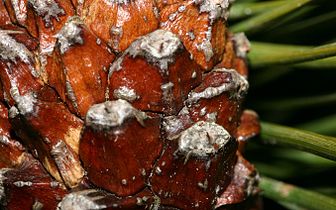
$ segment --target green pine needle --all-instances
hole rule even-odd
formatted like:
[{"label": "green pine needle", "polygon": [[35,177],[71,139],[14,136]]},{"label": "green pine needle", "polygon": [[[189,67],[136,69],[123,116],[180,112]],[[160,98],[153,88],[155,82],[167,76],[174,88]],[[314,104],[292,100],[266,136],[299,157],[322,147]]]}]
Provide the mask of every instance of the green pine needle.
[{"label": "green pine needle", "polygon": [[294,148],[312,153],[332,160],[336,160],[336,138],[322,135],[307,131],[297,129],[279,125],[269,123],[265,122],[261,122],[261,134],[260,136],[263,142],[271,144],[276,144],[288,146]]},{"label": "green pine needle", "polygon": [[309,5],[311,4],[307,5],[303,6],[305,7],[301,7],[290,13],[289,13],[282,17],[277,19],[278,20],[270,22],[273,24],[267,24],[267,28],[265,28],[264,27],[263,32],[268,32],[269,35],[267,36],[275,35],[280,36],[278,35],[282,33],[277,32],[282,30],[281,29],[285,27],[289,24],[296,20],[296,19],[301,18],[308,14],[310,12],[317,8],[316,7],[315,5]]},{"label": "green pine needle", "polygon": [[274,200],[282,204],[287,203],[286,207],[290,209],[299,209],[320,210],[329,210],[336,209],[336,199],[314,192],[304,189],[300,188],[296,186],[277,181],[266,177],[262,177],[260,181],[260,186],[263,191],[264,196]]},{"label": "green pine needle", "polygon": [[295,65],[295,67],[303,68],[316,69],[320,70],[321,69],[336,69],[336,56],[333,57],[331,57],[317,60],[301,63]]},{"label": "green pine needle", "polygon": [[263,29],[263,27],[280,17],[281,17],[297,9],[310,2],[312,1],[310,0],[291,0],[293,1],[288,1],[288,3],[284,5],[267,11],[244,21],[242,21],[236,24],[231,27],[231,31],[236,32],[243,32],[248,33],[255,32],[259,30]]},{"label": "green pine needle", "polygon": [[229,15],[230,20],[232,20],[244,18],[258,14],[268,10],[276,8],[285,4],[287,2],[282,0],[283,1],[271,1],[263,2],[243,3],[239,3],[233,4],[233,5],[230,10],[230,17]]},{"label": "green pine needle", "polygon": [[267,43],[255,42],[251,42],[252,49],[248,56],[250,63],[251,67],[261,67],[273,65],[295,64],[297,63],[311,61],[329,57],[336,56],[336,43],[328,44],[316,47],[302,46],[284,45]]},{"label": "green pine needle", "polygon": [[336,114],[334,115],[332,115],[324,117],[323,118],[314,120],[315,121],[307,122],[305,123],[297,126],[298,128],[315,132],[322,134],[329,135],[336,135]]},{"label": "green pine needle", "polygon": [[294,33],[298,31],[303,31],[301,30],[312,28],[319,25],[329,21],[335,21],[336,19],[336,11],[334,11],[327,13],[312,17],[308,19],[300,20],[301,21],[292,22],[286,25],[276,32],[279,35],[289,35]]},{"label": "green pine needle", "polygon": [[[256,167],[261,175],[267,176],[278,179],[303,179],[311,175],[316,174],[320,174],[326,172],[331,169],[336,167],[336,162],[310,153],[288,148],[280,147],[267,147],[259,145],[261,147],[258,149],[253,149],[249,148],[247,154],[249,158],[253,163]],[[257,157],[258,154],[263,154],[263,157]],[[267,157],[267,161],[265,161],[265,157]]]}]

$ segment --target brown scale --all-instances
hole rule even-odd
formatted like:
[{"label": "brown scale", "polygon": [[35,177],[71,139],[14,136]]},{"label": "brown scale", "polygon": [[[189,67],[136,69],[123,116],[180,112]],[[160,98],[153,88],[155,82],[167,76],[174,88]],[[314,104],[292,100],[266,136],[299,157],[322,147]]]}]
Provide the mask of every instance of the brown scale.
[{"label": "brown scale", "polygon": [[[78,152],[78,146],[80,138],[80,133],[82,126],[82,121],[68,111],[67,107],[62,102],[58,100],[57,96],[51,88],[46,87],[37,92],[36,92],[31,100],[33,100],[32,109],[33,109],[31,113],[20,114],[12,116],[11,122],[16,133],[22,140],[23,142],[44,165],[50,174],[59,181],[64,181],[68,187],[73,187],[77,186],[84,174],[84,172],[79,161]],[[23,112],[19,108],[18,112]]]},{"label": "brown scale", "polygon": [[222,68],[235,69],[237,72],[246,77],[248,76],[248,69],[247,62],[245,57],[240,57],[236,55],[236,50],[239,46],[235,42],[232,34],[229,34],[229,36],[227,40],[226,41],[224,55],[225,55],[220,63],[217,64],[215,68]]},{"label": "brown scale", "polygon": [[40,45],[40,49],[42,53],[50,52],[55,44],[56,39],[54,36],[63,26],[67,19],[75,14],[74,9],[70,0],[54,0],[46,1],[48,0],[36,1],[19,0],[17,1],[5,1],[6,7],[13,23],[16,23],[24,27],[28,30],[30,34],[39,39]]},{"label": "brown scale", "polygon": [[4,25],[6,25],[11,24],[11,20],[9,15],[5,6],[5,2],[3,1],[1,1],[0,4],[0,27]]},{"label": "brown scale", "polygon": [[49,13],[44,13],[39,11],[39,4],[38,2],[33,5],[29,4],[28,10],[32,10],[34,12],[39,33],[39,37],[40,47],[41,53],[50,52],[52,49],[56,41],[55,34],[62,28],[69,17],[75,15],[75,12],[70,0],[51,0],[49,6],[50,8],[51,4],[54,8],[58,8],[53,11]]},{"label": "brown scale", "polygon": [[[52,179],[49,174],[43,167],[40,162],[35,159],[25,151],[25,148],[15,139],[14,139],[10,133],[11,127],[8,117],[8,109],[0,102],[0,148],[1,152],[0,161],[0,181],[5,189],[4,194],[0,196],[0,206],[5,207],[5,209],[34,209],[37,205],[42,206],[47,209],[55,209],[57,204],[66,193],[64,186]],[[21,202],[23,198],[25,202]]]},{"label": "brown scale", "polygon": [[[195,122],[202,120],[207,121],[213,121],[222,126],[232,135],[234,135],[239,124],[239,117],[241,113],[241,108],[243,96],[236,95],[240,88],[249,88],[247,87],[240,87],[247,84],[236,84],[239,86],[230,88],[222,93],[218,95],[212,95],[208,98],[200,97],[199,100],[193,100],[190,96],[186,102],[187,104],[186,109],[192,121]],[[235,79],[233,69],[231,72],[226,70],[222,71],[220,69],[216,69],[208,74],[205,74],[201,85],[194,89],[192,93],[198,94],[199,93],[205,93],[203,92],[210,88],[215,88],[219,90],[224,85],[230,86],[240,82]],[[242,93],[242,95],[246,93],[247,89]],[[184,114],[184,111],[179,114]]]},{"label": "brown scale", "polygon": [[239,144],[239,150],[242,154],[244,152],[246,144],[247,144],[248,140],[255,136],[257,136],[260,132],[261,128],[259,120],[257,113],[251,110],[244,110],[240,117],[240,124],[235,135],[234,135],[237,140],[238,140]]},{"label": "brown scale", "polygon": [[[49,84],[56,89],[63,101],[65,101],[73,113],[75,113],[82,118],[84,118],[88,109],[94,104],[103,102],[105,99],[105,94],[107,86],[107,70],[110,63],[114,60],[115,56],[112,52],[111,54],[105,43],[89,31],[81,22],[78,18],[74,18],[69,20],[59,33],[56,48],[51,56],[47,60],[46,71],[49,76],[48,81]],[[78,29],[77,40],[70,40],[74,37],[67,37],[70,32],[66,31],[74,28]]]},{"label": "brown scale", "polygon": [[[99,190],[93,189],[82,189],[84,190],[79,190],[71,193],[63,198],[63,200],[59,204],[60,209],[67,209],[78,208],[85,209],[89,208],[88,203],[93,204],[96,209],[105,209],[109,210],[118,209],[128,209],[132,210],[141,209],[149,209],[155,207],[158,198],[148,189],[146,189],[134,195],[125,197],[119,197],[115,195],[100,189]],[[80,199],[84,202],[78,203],[72,202],[73,199]],[[168,210],[170,208],[159,208]]]},{"label": "brown scale", "polygon": [[[2,48],[4,54],[0,58],[0,94],[1,92],[0,101],[0,137],[2,140],[0,144],[1,155],[0,160],[0,168],[13,167],[19,165],[26,155],[24,154],[25,148],[11,135],[12,127],[8,118],[8,110],[6,105],[1,102],[7,101],[7,105],[12,106],[16,104],[15,100],[18,93],[24,95],[32,91],[37,91],[42,87],[42,83],[37,78],[32,75],[32,71],[36,71],[36,65],[34,57],[32,53],[37,48],[37,44],[36,40],[30,37],[24,29],[11,25],[7,25],[2,27],[1,31],[3,40],[9,44],[12,44],[11,48]],[[18,51],[25,55],[20,58],[24,58],[24,60],[20,59],[19,54],[15,53]],[[13,88],[17,88],[17,94],[14,93]]]},{"label": "brown scale", "polygon": [[[229,183],[233,174],[233,167],[236,161],[236,155],[237,143],[234,139],[227,145],[223,151],[218,152],[215,156],[205,160],[190,157],[177,156],[178,147],[176,140],[185,130],[193,126],[195,122],[206,121],[211,123],[215,122],[224,127],[233,137],[239,124],[239,115],[242,98],[235,98],[242,96],[235,96],[231,93],[238,93],[239,89],[245,85],[243,78],[233,71],[222,71],[217,69],[203,76],[203,82],[191,92],[194,93],[202,93],[208,88],[218,88],[225,85],[229,85],[238,84],[217,95],[213,95],[215,91],[208,94],[209,98],[200,98],[196,101],[193,100],[193,96],[191,93],[186,101],[186,105],[176,117],[171,116],[166,118],[163,127],[166,135],[168,146],[156,166],[160,168],[160,173],[155,174],[151,180],[151,184],[155,192],[159,194],[162,203],[184,209],[209,209],[214,203],[210,202],[220,195]],[[207,186],[205,191],[201,191],[205,181]],[[243,125],[247,122],[243,122]]]},{"label": "brown scale", "polygon": [[47,171],[43,167],[39,161],[35,159],[30,155],[27,154],[25,159],[15,168],[8,169],[4,169],[0,170],[3,180],[3,185],[5,188],[5,198],[0,205],[3,205],[4,208],[9,210],[14,209],[26,210],[33,209],[56,209],[57,205],[68,191],[63,187],[65,186],[51,178]]},{"label": "brown scale", "polygon": [[210,19],[210,14],[200,11],[197,4],[196,6],[193,1],[184,1],[169,5],[163,7],[160,13],[160,28],[171,31],[172,32],[179,36],[184,45],[191,55],[194,60],[205,70],[211,70],[214,65],[221,61],[224,51],[226,35],[226,27],[224,21],[221,19]]},{"label": "brown scale", "polygon": [[31,35],[37,38],[38,36],[38,32],[34,13],[30,8],[29,10],[28,1],[29,0],[19,0],[17,1],[4,1],[9,15],[12,22],[12,23],[25,27]]},{"label": "brown scale", "polygon": [[0,79],[0,102],[3,102],[4,100],[4,94],[3,87]]},{"label": "brown scale", "polygon": [[[66,193],[64,185],[53,180],[40,163],[24,150],[26,149],[16,140],[11,136],[10,132],[11,126],[8,119],[8,110],[4,105],[0,103],[0,139],[1,137],[0,146],[1,153],[0,160],[0,181],[5,189],[4,194],[0,195],[0,205],[6,209],[17,209],[28,210],[38,206],[42,206],[47,209],[55,209],[57,204]],[[23,198],[25,202],[21,202]]]},{"label": "brown scale", "polygon": [[38,75],[38,64],[34,53],[37,49],[38,43],[35,39],[28,35],[28,33],[23,29],[13,25],[7,25],[2,27],[2,31],[8,39],[9,43],[13,45],[13,49],[15,44],[17,45],[16,50],[23,52],[27,59],[26,61],[19,59],[18,55],[14,55],[14,53],[6,53],[10,55],[11,59],[0,59],[0,78],[2,85],[3,91],[6,97],[7,102],[13,106],[14,102],[10,89],[14,86],[16,86],[20,94],[24,95],[32,91],[37,91],[42,88],[43,84]]},{"label": "brown scale", "polygon": [[[230,205],[237,204],[241,203],[245,201],[249,198],[256,195],[259,191],[257,187],[258,183],[258,176],[256,170],[253,165],[243,158],[243,157],[238,151],[237,153],[238,158],[234,170],[234,175],[229,185],[222,194],[217,200],[216,207],[222,207],[224,208],[219,208],[224,210],[226,205]],[[245,210],[246,208],[240,208]]]},{"label": "brown scale", "polygon": [[150,180],[153,191],[159,196],[163,205],[172,206],[181,209],[211,209],[214,204],[214,199],[223,191],[230,181],[233,171],[234,162],[236,161],[235,150],[237,146],[233,140],[225,148],[225,149],[210,157],[203,159],[196,157],[190,157],[177,154],[178,148],[176,140],[166,142],[167,146],[162,156],[156,164],[153,175]]},{"label": "brown scale", "polygon": [[11,129],[11,127],[10,123],[8,119],[8,110],[5,105],[0,102],[0,149],[1,153],[0,160],[0,169],[5,168],[10,168],[19,165],[22,160],[24,156],[24,149],[22,145],[17,141],[13,139],[10,133]]},{"label": "brown scale", "polygon": [[134,42],[112,65],[109,76],[109,91],[110,99],[122,98],[127,100],[128,97],[118,93],[125,89],[134,92],[135,96],[133,100],[129,100],[133,106],[139,109],[154,112],[159,112],[167,114],[176,114],[183,106],[183,102],[187,97],[190,90],[200,83],[201,77],[201,68],[194,61],[190,59],[190,55],[184,48],[176,36],[169,32],[161,30],[155,32],[141,38]]},{"label": "brown scale", "polygon": [[156,16],[155,5],[152,0],[128,0],[112,1],[108,2],[103,0],[86,0],[80,11],[80,15],[83,19],[86,25],[98,36],[112,47],[115,52],[123,52],[133,41],[141,36],[151,32],[158,28],[158,17]]},{"label": "brown scale", "polygon": [[135,109],[127,102],[122,99],[117,101],[107,102],[93,106],[88,113],[86,121],[86,125],[82,135],[80,146],[80,156],[86,170],[87,170],[90,181],[99,187],[107,190],[119,196],[127,196],[132,195],[142,190],[146,186],[146,182],[155,161],[161,153],[162,147],[162,142],[160,138],[160,117],[156,114],[146,114]]},{"label": "brown scale", "polygon": [[[47,169],[56,179],[60,181],[64,180],[67,186],[72,187],[77,185],[83,175],[83,171],[78,158],[78,146],[82,121],[69,112],[67,108],[58,98],[54,90],[47,86],[44,86],[38,77],[38,64],[33,53],[36,48],[36,42],[26,33],[15,28],[11,27],[11,30],[2,31],[4,39],[10,44],[10,48],[4,48],[6,53],[0,60],[1,69],[0,74],[0,78],[5,92],[8,105],[13,106],[10,110],[10,121],[17,136],[19,136],[25,146],[39,158]],[[55,153],[60,149],[67,155]]]}]

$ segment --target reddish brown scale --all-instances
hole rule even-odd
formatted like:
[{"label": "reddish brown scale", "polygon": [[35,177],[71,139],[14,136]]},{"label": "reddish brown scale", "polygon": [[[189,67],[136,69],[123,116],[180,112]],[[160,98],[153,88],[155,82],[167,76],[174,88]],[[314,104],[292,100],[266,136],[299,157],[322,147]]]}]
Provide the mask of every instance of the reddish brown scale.
[{"label": "reddish brown scale", "polygon": [[258,195],[248,197],[245,201],[244,199],[241,203],[234,204],[230,204],[218,207],[216,210],[260,210],[264,209],[263,200],[261,196],[257,194]]},{"label": "reddish brown scale", "polygon": [[242,58],[238,57],[234,59],[233,64],[233,69],[236,69],[238,73],[247,77],[248,75],[248,68],[247,63],[245,58]]},{"label": "reddish brown scale", "polygon": [[226,40],[224,52],[225,56],[223,56],[223,58],[220,63],[217,64],[215,68],[229,68],[227,69],[233,68],[233,62],[236,57],[234,49],[234,44],[232,40],[232,36],[229,35],[228,39]]},{"label": "reddish brown scale", "polygon": [[30,11],[35,14],[36,23],[38,30],[39,48],[41,67],[42,74],[44,82],[48,80],[48,76],[45,71],[45,67],[47,63],[48,56],[53,52],[56,41],[57,40],[56,35],[61,29],[69,18],[75,15],[75,12],[72,4],[70,0],[39,0],[42,2],[36,1],[32,1],[32,3],[28,4],[28,12]]},{"label": "reddish brown scale", "polygon": [[45,43],[43,41],[49,41],[49,43],[55,43],[55,37],[51,37],[60,30],[63,26],[69,17],[74,16],[75,12],[72,4],[70,0],[42,0],[38,1],[34,0],[28,4],[28,10],[32,10],[36,17],[37,25],[39,30],[40,42]]},{"label": "reddish brown scale", "polygon": [[156,114],[146,114],[135,109],[127,102],[123,100],[117,100],[95,105],[90,109],[87,115],[85,128],[83,132],[80,147],[80,156],[86,170],[87,170],[89,179],[97,186],[107,190],[119,196],[126,196],[135,194],[145,187],[147,179],[155,161],[160,155],[162,148],[162,142],[160,138],[160,117]]},{"label": "reddish brown scale", "polygon": [[[207,209],[211,208],[212,204],[206,201],[213,200],[216,196],[216,190],[211,192],[214,194],[199,194],[195,195],[196,190],[189,186],[195,179],[197,183],[203,183],[197,178],[199,177],[210,176],[207,180],[207,185],[215,184],[217,183],[219,187],[217,193],[222,192],[230,182],[230,180],[233,175],[233,167],[236,161],[236,152],[237,144],[233,141],[235,146],[231,147],[225,147],[224,151],[217,154],[226,156],[219,163],[213,162],[216,160],[213,156],[207,164],[217,166],[217,173],[224,173],[216,177],[223,177],[223,182],[211,178],[216,172],[202,171],[199,165],[191,165],[190,169],[188,166],[190,160],[188,154],[184,157],[184,161],[178,155],[178,151],[181,145],[174,142],[174,139],[179,138],[186,128],[192,128],[195,122],[206,121],[210,123],[215,122],[222,126],[232,135],[236,134],[236,130],[239,123],[240,104],[245,93],[248,87],[248,84],[245,79],[233,70],[221,69],[217,69],[204,76],[202,84],[193,90],[186,101],[186,107],[181,111],[177,117],[166,117],[163,126],[167,138],[172,141],[168,141],[169,145],[160,159],[156,166],[160,168],[160,173],[154,175],[151,183],[155,192],[167,196],[161,199],[162,203],[168,202],[168,205],[175,203],[174,206],[184,209],[196,208]],[[187,193],[184,191],[179,194],[169,192],[169,187],[175,186],[175,192],[179,192],[186,188]],[[180,170],[184,172],[185,176],[178,175]],[[178,162],[180,160],[180,167],[175,166]],[[193,169],[195,174],[190,174]],[[161,183],[168,183],[166,186]],[[186,185],[184,180],[188,180]],[[234,188],[231,193],[238,188]],[[249,133],[247,129],[245,134]],[[203,167],[208,165],[204,163]],[[166,198],[171,201],[165,201]],[[243,126],[247,122],[243,122]],[[203,185],[195,185],[199,187]],[[164,192],[168,188],[168,192]],[[240,176],[236,174],[233,176]]]},{"label": "reddish brown scale", "polygon": [[115,99],[119,98],[127,100],[137,109],[156,112],[162,112],[166,114],[175,114],[181,109],[189,91],[199,84],[201,79],[201,70],[199,66],[189,58],[189,53],[185,50],[177,37],[168,31],[158,30],[135,41],[124,53],[121,57],[114,62],[110,70],[109,79],[109,94],[111,99]]},{"label": "reddish brown scale", "polygon": [[71,0],[74,7],[76,11],[77,16],[78,15],[83,14],[83,6],[85,1],[77,0]]},{"label": "reddish brown scale", "polygon": [[3,90],[5,95],[5,99],[10,105],[14,105],[14,101],[10,92],[10,91],[13,86],[17,87],[21,95],[24,95],[29,92],[33,91],[38,90],[42,87],[42,83],[37,79],[32,76],[30,71],[30,67],[26,64],[20,61],[19,61],[15,64],[6,65],[9,63],[5,63],[0,61],[0,78],[3,85]]},{"label": "reddish brown scale", "polygon": [[173,0],[172,5],[162,6],[169,3],[159,1],[159,6],[161,4],[162,9],[160,12],[160,28],[170,31],[178,35],[186,48],[190,53],[193,59],[205,70],[210,70],[215,65],[222,60],[222,58],[224,51],[226,35],[226,27],[223,19],[211,16],[210,12],[200,12],[200,6],[195,4],[194,1],[186,1],[175,3]]},{"label": "reddish brown scale", "polygon": [[234,164],[236,160],[235,152],[237,145],[233,140],[216,154],[206,158],[198,157],[193,157],[192,155],[179,153],[179,146],[175,140],[173,141],[167,141],[168,145],[163,154],[155,166],[153,175],[150,180],[150,182],[154,191],[160,198],[163,205],[172,206],[181,209],[211,209],[217,197],[226,187],[229,184],[233,171]]},{"label": "reddish brown scale", "polygon": [[0,102],[3,102],[4,100],[4,94],[3,85],[2,87],[1,78],[0,80]]},{"label": "reddish brown scale", "polygon": [[7,11],[5,6],[5,2],[4,1],[0,1],[0,27],[4,25],[11,24],[11,20],[9,15]]},{"label": "reddish brown scale", "polygon": [[2,32],[6,32],[7,29],[8,31],[7,35],[8,33],[14,39],[18,42],[23,44],[28,50],[35,53],[37,52],[39,43],[38,40],[30,35],[25,28],[19,27],[15,25],[11,24],[9,24],[1,27],[1,30],[5,30]]},{"label": "reddish brown scale", "polygon": [[1,131],[0,135],[4,135],[8,137],[10,136],[10,130],[11,126],[8,120],[8,110],[6,106],[1,102],[0,103],[0,119],[1,117],[0,126],[0,133]]},{"label": "reddish brown scale", "polygon": [[67,186],[74,187],[80,182],[84,172],[79,161],[78,154],[78,147],[82,125],[82,121],[69,112],[67,108],[62,102],[58,101],[57,96],[51,88],[46,87],[36,93],[25,97],[25,104],[23,105],[18,104],[18,111],[14,108],[11,110],[12,116],[11,122],[16,133],[22,140],[25,145],[33,152],[43,164],[51,175],[59,181],[64,181]]},{"label": "reddish brown scale", "polygon": [[248,76],[248,68],[246,58],[246,54],[249,50],[249,45],[248,41],[244,35],[240,34],[234,36],[233,34],[229,34],[225,46],[225,55],[220,63],[216,65],[216,68],[222,68],[235,69],[237,72],[246,77]]},{"label": "reddish brown scale", "polygon": [[160,11],[167,6],[180,3],[183,3],[183,0],[155,0],[156,5],[159,10]]},{"label": "reddish brown scale", "polygon": [[[73,192],[64,197],[62,201],[58,205],[59,208],[63,210],[75,208],[86,209],[93,209],[91,208],[112,210],[115,209],[128,209],[132,210],[141,209],[148,209],[152,207],[156,201],[157,197],[156,198],[150,190],[146,189],[134,195],[125,197],[118,197],[115,195],[102,190],[90,189],[85,189],[79,191]],[[76,199],[81,199],[82,202],[78,203]]]},{"label": "reddish brown scale", "polygon": [[27,21],[28,17],[27,16],[27,10],[28,0],[20,0],[16,1],[3,1],[3,3],[7,10],[8,14],[10,17],[12,23],[24,25],[24,22]]},{"label": "reddish brown scale", "polygon": [[256,136],[260,133],[261,127],[257,113],[251,110],[244,110],[240,118],[240,124],[234,137],[238,140],[239,144],[239,151],[242,153],[244,150],[248,140],[255,136]]},{"label": "reddish brown scale", "polygon": [[235,165],[233,178],[229,185],[222,194],[217,200],[216,207],[224,206],[224,210],[226,205],[230,205],[237,204],[241,203],[248,199],[248,198],[256,196],[259,190],[257,186],[258,186],[258,180],[259,178],[255,168],[246,160],[242,156],[238,151],[237,155],[238,157],[237,162]]},{"label": "reddish brown scale", "polygon": [[40,163],[29,155],[27,155],[25,160],[18,167],[14,169],[4,169],[0,170],[0,178],[5,188],[5,192],[3,201],[0,205],[4,205],[5,209],[12,210],[19,210],[42,209],[56,209],[58,203],[67,192],[62,184],[57,182],[53,180]]},{"label": "reddish brown scale", "polygon": [[70,102],[67,98],[66,87],[65,88],[66,80],[66,76],[63,71],[63,66],[60,54],[58,50],[55,50],[50,56],[46,56],[46,63],[45,70],[48,75],[48,78],[46,82],[48,84],[53,88],[54,88],[61,99],[67,103],[70,110],[75,113],[75,109],[74,111],[71,101]]},{"label": "reddish brown scale", "polygon": [[57,35],[58,39],[56,49],[51,57],[48,58],[47,63],[46,70],[49,76],[49,84],[56,89],[63,101],[65,101],[72,111],[72,112],[77,113],[80,117],[84,118],[90,106],[94,104],[103,102],[105,99],[105,93],[107,86],[107,69],[109,65],[114,59],[115,55],[108,50],[106,44],[90,32],[81,22],[78,18],[71,18]]},{"label": "reddish brown scale", "polygon": [[5,1],[5,4],[12,23],[22,26],[26,28],[30,34],[36,38],[38,37],[38,33],[34,12],[30,9],[29,8],[28,4],[28,0],[18,0],[16,1]]},{"label": "reddish brown scale", "polygon": [[244,33],[239,33],[232,36],[234,37],[230,38],[232,39],[234,43],[236,57],[235,58],[233,61],[233,68],[237,70],[240,74],[245,76],[246,78],[248,75],[248,69],[247,58],[247,54],[250,50],[251,45],[250,44],[249,40],[247,38]]},{"label": "reddish brown scale", "polygon": [[2,85],[5,100],[11,105],[15,104],[14,103],[13,95],[11,92],[11,88],[17,88],[20,94],[24,95],[32,91],[37,91],[42,88],[43,84],[38,78],[39,75],[36,59],[33,53],[37,48],[38,44],[36,40],[29,36],[27,32],[23,29],[12,25],[8,25],[1,30],[1,37],[3,41],[11,45],[10,47],[2,49],[4,54],[0,58],[0,78]]},{"label": "reddish brown scale", "polygon": [[8,119],[8,110],[5,106],[5,105],[0,102],[0,149],[1,153],[0,158],[0,169],[3,168],[8,168],[17,166],[20,163],[24,156],[23,153],[24,153],[24,149],[22,145],[11,137],[10,130],[11,130],[11,126]]},{"label": "reddish brown scale", "polygon": [[[20,99],[20,95],[25,95],[32,91],[36,91],[43,87],[40,82],[36,77],[37,73],[35,59],[32,52],[37,48],[37,42],[27,34],[25,30],[12,25],[5,25],[0,32],[1,39],[0,66],[1,100],[6,100],[7,104],[11,106],[18,103],[24,106],[25,102]],[[24,149],[21,144],[11,137],[11,126],[8,120],[8,111],[5,105],[0,102],[1,117],[0,124],[0,148],[1,152],[0,163],[0,167],[13,167],[18,165],[24,157]]]},{"label": "reddish brown scale", "polygon": [[72,3],[75,8],[79,8],[77,7],[83,4],[81,3],[84,1],[78,0],[71,0]]},{"label": "reddish brown scale", "polygon": [[248,83],[243,77],[239,75],[233,70],[220,69],[216,69],[205,75],[201,84],[190,93],[186,103],[187,105],[179,115],[187,115],[193,122],[197,122],[201,120],[215,122],[223,127],[232,135],[234,135],[239,124],[239,121],[241,110],[242,99],[248,88]]},{"label": "reddish brown scale", "polygon": [[151,32],[158,28],[158,23],[154,0],[138,0],[126,1],[128,0],[112,1],[108,2],[103,0],[87,0],[79,11],[81,16],[88,27],[103,40],[109,44],[116,52],[121,52],[128,48],[129,45],[135,40],[141,36]]}]

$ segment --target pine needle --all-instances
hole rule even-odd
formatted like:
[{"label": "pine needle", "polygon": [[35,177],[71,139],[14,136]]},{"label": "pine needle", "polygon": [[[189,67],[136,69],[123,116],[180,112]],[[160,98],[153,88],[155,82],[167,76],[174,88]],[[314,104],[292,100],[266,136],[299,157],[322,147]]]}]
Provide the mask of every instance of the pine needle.
[{"label": "pine needle", "polygon": [[276,144],[283,145],[298,149],[304,151],[310,152],[317,155],[333,160],[336,160],[336,138],[322,135],[307,131],[297,129],[279,125],[269,123],[265,122],[261,122],[261,138],[263,142],[271,144]]},{"label": "pine needle", "polygon": [[229,15],[230,20],[232,20],[244,18],[258,14],[268,10],[276,8],[285,4],[287,2],[282,0],[283,1],[273,1],[263,2],[243,3],[239,3],[233,4],[233,5],[230,10],[230,17]]},{"label": "pine needle", "polygon": [[241,22],[240,22],[236,24],[231,27],[231,31],[236,32],[243,32],[248,33],[255,32],[264,28],[264,26],[265,26],[278,18],[283,16],[297,9],[310,2],[312,1],[310,0],[294,0],[292,1],[288,1],[288,3],[284,5],[265,12]]},{"label": "pine needle", "polygon": [[[260,186],[263,191],[264,196],[274,200],[281,203],[285,202],[289,204],[293,207],[295,206],[300,208],[295,208],[298,209],[321,210],[327,210],[336,209],[336,199],[314,192],[292,185],[288,184],[265,177],[262,177],[260,181]],[[290,206],[286,205],[288,209],[288,207]],[[289,209],[295,209],[291,208]]]},{"label": "pine needle", "polygon": [[336,55],[336,43],[328,44],[316,47],[287,45],[275,44],[256,42],[251,42],[252,49],[248,56],[250,63],[252,67],[261,67],[273,65],[278,65],[293,64],[321,59],[324,58],[331,57]]},{"label": "pine needle", "polygon": [[336,135],[336,114],[328,116],[327,116],[313,121],[304,123],[304,124],[296,126],[298,127],[298,128],[315,132],[328,135]]}]

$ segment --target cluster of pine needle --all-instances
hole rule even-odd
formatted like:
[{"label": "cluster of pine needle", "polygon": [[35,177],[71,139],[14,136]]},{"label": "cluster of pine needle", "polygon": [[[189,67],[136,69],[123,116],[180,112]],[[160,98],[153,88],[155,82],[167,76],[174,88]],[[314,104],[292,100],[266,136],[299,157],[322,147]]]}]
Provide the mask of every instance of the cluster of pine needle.
[{"label": "cluster of pine needle", "polygon": [[247,156],[257,167],[261,176],[260,185],[264,199],[264,209],[289,209],[293,210],[314,209],[326,210],[336,209],[336,184],[335,180],[336,164],[336,71],[336,2],[328,0],[274,0],[270,1],[252,0],[237,0],[231,9],[230,18],[230,29],[235,32],[245,32],[251,43],[251,50],[248,56],[250,68],[250,79],[251,87],[246,106],[257,111],[260,115],[262,130],[260,136],[252,140],[247,149]]}]

